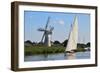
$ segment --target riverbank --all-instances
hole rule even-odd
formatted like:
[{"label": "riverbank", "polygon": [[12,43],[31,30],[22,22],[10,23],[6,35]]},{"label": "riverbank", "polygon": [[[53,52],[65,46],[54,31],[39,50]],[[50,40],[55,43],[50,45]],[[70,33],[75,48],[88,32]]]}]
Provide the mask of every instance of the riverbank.
[{"label": "riverbank", "polygon": [[[65,47],[62,45],[53,45],[50,47],[45,46],[41,45],[33,45],[31,46],[24,46],[24,54],[25,56],[30,55],[43,54],[50,54],[61,53],[65,52]],[[82,52],[86,50],[82,48],[78,48],[77,51],[78,52]]]}]

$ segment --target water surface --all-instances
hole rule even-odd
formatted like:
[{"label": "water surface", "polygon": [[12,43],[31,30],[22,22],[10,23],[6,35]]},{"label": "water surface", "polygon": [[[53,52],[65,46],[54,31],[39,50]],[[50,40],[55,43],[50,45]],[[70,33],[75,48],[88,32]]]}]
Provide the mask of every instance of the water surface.
[{"label": "water surface", "polygon": [[78,52],[71,55],[66,55],[66,57],[64,53],[60,53],[52,54],[44,55],[42,54],[43,55],[38,55],[26,56],[24,57],[24,61],[42,61],[55,60],[63,60],[76,59],[89,59],[90,57],[90,51],[85,51],[87,52]]}]

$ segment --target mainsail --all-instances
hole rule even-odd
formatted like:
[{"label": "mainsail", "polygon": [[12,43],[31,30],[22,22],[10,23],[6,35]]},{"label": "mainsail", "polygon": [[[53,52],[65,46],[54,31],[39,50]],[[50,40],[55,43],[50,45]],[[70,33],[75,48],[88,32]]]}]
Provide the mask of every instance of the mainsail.
[{"label": "mainsail", "polygon": [[70,33],[68,38],[68,42],[66,47],[65,52],[75,50],[77,49],[77,45],[78,35],[78,20],[77,16],[75,16],[74,21],[72,25]]}]

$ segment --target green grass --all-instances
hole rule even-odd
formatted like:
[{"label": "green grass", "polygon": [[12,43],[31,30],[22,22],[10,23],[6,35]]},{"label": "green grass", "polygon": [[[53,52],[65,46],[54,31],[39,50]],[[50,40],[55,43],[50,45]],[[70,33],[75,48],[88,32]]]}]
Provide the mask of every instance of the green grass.
[{"label": "green grass", "polygon": [[25,49],[24,51],[25,55],[29,55],[40,54],[45,54],[58,53],[64,52],[65,49],[66,48],[61,45],[54,45],[50,47],[48,47],[41,45],[37,45],[33,46],[25,46],[24,50]]},{"label": "green grass", "polygon": [[[37,44],[39,45],[29,46],[25,46],[24,49],[25,49],[24,52],[25,55],[30,55],[43,54],[48,54],[61,53],[65,51],[65,47],[64,47],[61,45],[53,45],[50,47],[45,46],[41,45]],[[78,47],[77,52],[85,51],[84,48],[79,48]]]}]

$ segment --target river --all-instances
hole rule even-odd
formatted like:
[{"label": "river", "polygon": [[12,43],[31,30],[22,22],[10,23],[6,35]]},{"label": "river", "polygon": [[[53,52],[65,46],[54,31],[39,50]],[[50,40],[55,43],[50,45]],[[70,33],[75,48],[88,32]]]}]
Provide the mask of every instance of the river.
[{"label": "river", "polygon": [[25,56],[24,59],[25,62],[34,61],[42,61],[55,60],[62,60],[75,59],[89,59],[90,57],[90,51],[85,51],[87,52],[78,52],[71,55],[66,55],[66,57],[64,53],[51,54],[45,55],[41,54],[43,55],[37,55]]}]

